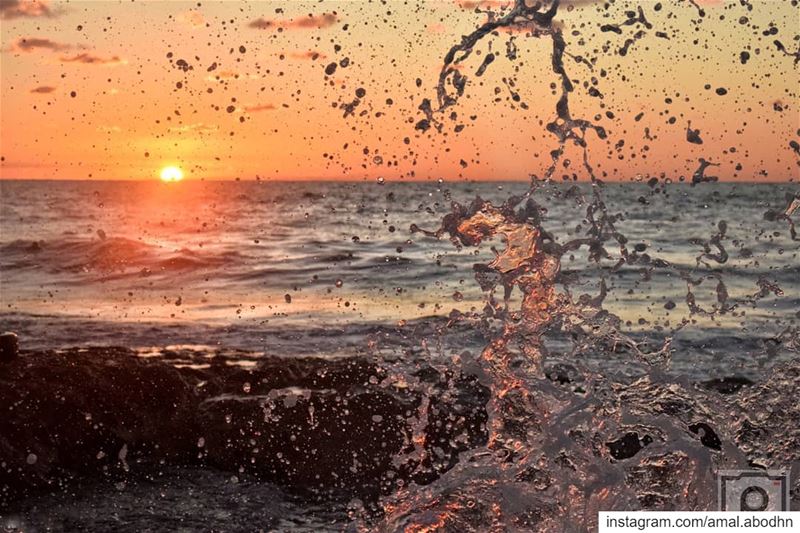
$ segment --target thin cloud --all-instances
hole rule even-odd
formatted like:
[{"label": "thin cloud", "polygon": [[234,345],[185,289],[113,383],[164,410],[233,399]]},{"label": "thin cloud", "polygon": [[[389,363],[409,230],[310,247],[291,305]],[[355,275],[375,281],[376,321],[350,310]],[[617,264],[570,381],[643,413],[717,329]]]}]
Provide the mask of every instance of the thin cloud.
[{"label": "thin cloud", "polygon": [[290,56],[295,59],[307,59],[312,60],[325,59],[328,57],[324,54],[313,50],[309,50],[304,52],[294,52],[290,53]]},{"label": "thin cloud", "polygon": [[51,163],[38,161],[10,161],[6,160],[1,162],[2,167],[7,168],[47,168],[51,166]]},{"label": "thin cloud", "polygon": [[206,24],[205,19],[201,13],[197,11],[191,10],[186,12],[179,14],[178,16],[178,20],[183,23],[192,27],[200,27]]},{"label": "thin cloud", "polygon": [[512,0],[459,0],[458,3],[462,9],[473,10],[477,8],[481,8],[485,9],[490,8],[501,8],[508,7],[513,4]]},{"label": "thin cloud", "polygon": [[250,106],[245,107],[245,111],[250,113],[275,110],[277,108],[272,104],[262,104],[258,105]]},{"label": "thin cloud", "polygon": [[221,70],[223,71],[218,71],[205,77],[206,81],[211,82],[222,82],[228,80],[234,79],[238,79],[241,75],[237,72],[228,70]]},{"label": "thin cloud", "polygon": [[61,62],[68,63],[76,63],[98,65],[114,65],[122,63],[120,56],[104,57],[85,52],[84,53],[80,53],[73,56],[63,56],[59,58]]},{"label": "thin cloud", "polygon": [[222,79],[227,79],[238,78],[240,75],[237,71],[224,70],[217,73],[216,76],[212,76],[212,77]]},{"label": "thin cloud", "polygon": [[48,94],[53,92],[57,89],[56,88],[51,86],[40,86],[30,90],[31,93],[42,94]]},{"label": "thin cloud", "polygon": [[58,51],[64,51],[70,49],[71,45],[56,42],[46,38],[30,37],[22,37],[14,41],[10,46],[10,50],[16,52],[25,52],[27,53],[39,50]]},{"label": "thin cloud", "polygon": [[168,131],[172,133],[186,133],[190,132],[201,133],[211,133],[215,132],[219,130],[219,125],[211,125],[200,122],[198,123],[188,124],[179,126],[175,126],[168,128]]},{"label": "thin cloud", "polygon": [[[479,9],[498,9],[509,8],[514,4],[513,0],[455,0],[462,9],[470,10]],[[561,5],[569,7],[580,8],[600,3],[604,0],[563,0]],[[718,0],[704,0],[707,1],[720,1]]]},{"label": "thin cloud", "polygon": [[578,8],[590,6],[596,4],[602,3],[603,0],[567,0],[564,2],[564,6]]},{"label": "thin cloud", "polygon": [[286,20],[269,19],[259,18],[249,23],[249,27],[259,29],[319,29],[331,27],[338,22],[337,15],[330,13],[325,13],[321,15],[309,15],[305,17]]},{"label": "thin cloud", "polygon": [[21,18],[48,17],[52,17],[57,14],[51,9],[47,0],[0,0],[0,18],[6,20]]},{"label": "thin cloud", "polygon": [[257,74],[241,74],[235,71],[224,70],[216,72],[205,77],[205,81],[212,83],[229,83],[233,81],[244,80],[257,80],[263,78]]}]

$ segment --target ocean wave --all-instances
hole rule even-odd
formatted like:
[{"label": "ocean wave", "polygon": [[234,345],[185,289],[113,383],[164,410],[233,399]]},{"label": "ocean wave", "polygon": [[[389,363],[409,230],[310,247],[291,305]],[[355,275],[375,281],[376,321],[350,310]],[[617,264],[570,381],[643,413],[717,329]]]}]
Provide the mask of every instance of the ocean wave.
[{"label": "ocean wave", "polygon": [[63,238],[48,240],[16,240],[0,246],[1,264],[3,270],[28,269],[42,269],[50,273],[96,274],[124,274],[132,271],[144,275],[148,275],[163,272],[204,269],[227,264],[236,259],[239,254],[234,252],[219,254],[208,252],[199,252],[183,248],[173,251],[165,247],[122,237],[102,237],[90,239]]}]

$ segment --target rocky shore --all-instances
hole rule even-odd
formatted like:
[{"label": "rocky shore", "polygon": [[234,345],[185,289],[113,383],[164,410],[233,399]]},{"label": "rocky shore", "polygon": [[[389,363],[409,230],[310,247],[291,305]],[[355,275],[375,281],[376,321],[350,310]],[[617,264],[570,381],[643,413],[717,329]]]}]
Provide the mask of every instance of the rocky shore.
[{"label": "rocky shore", "polygon": [[[25,352],[0,366],[0,473],[0,509],[35,493],[67,491],[72,484],[88,478],[124,479],[165,463],[206,466],[278,484],[287,489],[321,497],[337,494],[369,500],[408,481],[429,482],[456,463],[459,452],[485,443],[488,390],[473,377],[454,375],[428,367],[419,367],[414,388],[388,378],[390,370],[360,357],[338,359],[265,357],[246,367],[221,354],[196,355],[194,364],[176,364],[165,354],[147,359],[125,348],[84,348],[58,351]],[[431,396],[424,398],[418,391],[421,383]]]},{"label": "rocky shore", "polygon": [[[0,362],[0,517],[42,497],[64,503],[98,482],[132,486],[172,476],[180,469],[249,483],[267,482],[307,504],[317,501],[362,502],[369,508],[381,497],[410,484],[429,485],[470,455],[461,453],[486,445],[488,389],[463,366],[435,367],[422,357],[405,354],[397,361],[359,356],[337,358],[265,357],[250,352],[166,349],[144,353],[122,348],[78,348],[54,351],[24,351]],[[800,377],[800,359],[776,366],[762,382],[733,376],[697,382],[671,382],[656,374],[628,383],[590,383],[567,363],[548,366],[545,379],[531,384],[534,396],[548,390],[563,400],[566,411],[598,421],[578,426],[554,416],[542,436],[561,446],[551,456],[583,458],[624,481],[620,489],[634,495],[643,509],[668,509],[675,505],[709,507],[711,503],[684,501],[689,495],[714,496],[713,473],[717,468],[788,468],[798,480],[800,437],[796,392]],[[550,466],[550,484],[569,477],[560,463]],[[797,506],[800,482],[792,481],[792,507]],[[219,496],[208,486],[198,503]],[[575,411],[569,405],[590,406],[588,411]],[[696,465],[689,476],[686,464]],[[686,482],[697,486],[687,493]]]}]

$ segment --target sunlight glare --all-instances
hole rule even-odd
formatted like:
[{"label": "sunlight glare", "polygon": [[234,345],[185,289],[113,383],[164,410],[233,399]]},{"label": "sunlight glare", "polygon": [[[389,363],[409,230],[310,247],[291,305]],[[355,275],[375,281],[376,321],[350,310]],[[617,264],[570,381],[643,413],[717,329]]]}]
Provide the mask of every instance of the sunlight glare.
[{"label": "sunlight glare", "polygon": [[183,179],[183,172],[179,167],[175,166],[167,166],[162,169],[160,173],[160,179],[165,182],[175,182],[179,181]]}]

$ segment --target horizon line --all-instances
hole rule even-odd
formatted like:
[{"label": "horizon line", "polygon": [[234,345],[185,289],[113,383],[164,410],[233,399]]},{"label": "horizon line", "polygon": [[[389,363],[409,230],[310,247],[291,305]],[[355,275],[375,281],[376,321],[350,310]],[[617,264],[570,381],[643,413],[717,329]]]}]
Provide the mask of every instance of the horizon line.
[{"label": "horizon line", "polygon": [[[420,183],[437,182],[441,180],[448,183],[529,183],[533,181],[543,182],[548,180],[537,178],[518,179],[514,178],[388,178],[382,183],[378,182],[376,178],[345,178],[306,177],[298,178],[185,178],[179,182],[166,183],[157,178],[0,178],[0,182],[115,182],[160,183],[171,186],[177,186],[181,183],[191,183],[206,182],[211,183],[242,182],[263,183],[267,182],[276,183],[296,183],[300,182],[319,183],[366,183],[371,182],[376,184],[395,183]],[[794,177],[782,180],[755,180],[743,179],[731,180],[721,179],[709,182],[701,182],[694,184],[712,183],[783,184],[800,184]],[[615,183],[646,184],[652,177],[637,180],[633,178],[625,179],[604,179],[598,180],[604,183]],[[550,178],[550,182],[561,184],[592,183],[590,179],[584,179],[564,181]],[[672,184],[693,184],[690,179],[681,180],[668,178],[669,182],[664,179],[658,178],[659,183]]]}]

